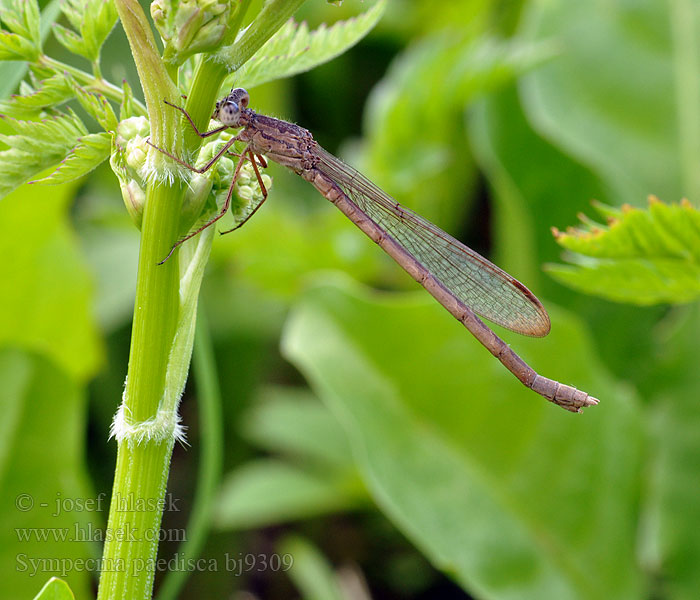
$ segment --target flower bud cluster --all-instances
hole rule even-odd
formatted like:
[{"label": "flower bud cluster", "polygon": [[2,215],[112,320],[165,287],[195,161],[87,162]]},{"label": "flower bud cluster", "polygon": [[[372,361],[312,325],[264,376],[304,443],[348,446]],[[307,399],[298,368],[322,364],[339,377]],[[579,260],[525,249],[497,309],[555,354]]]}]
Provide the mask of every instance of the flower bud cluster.
[{"label": "flower bud cluster", "polygon": [[[120,122],[113,139],[113,151],[110,160],[111,167],[118,177],[125,205],[133,221],[140,229],[146,197],[145,191],[148,173],[148,152],[154,149],[147,144],[149,133],[149,122],[143,117],[133,117]],[[214,212],[223,205],[230,188],[238,158],[232,151],[223,156],[205,173],[192,172],[183,202],[181,222],[184,235],[204,213]],[[231,201],[231,211],[236,223],[244,219],[264,198],[251,162],[246,160],[240,170]],[[224,144],[231,139],[231,134],[224,133],[215,140],[207,143],[201,148],[195,167],[202,168],[219,152]],[[266,189],[270,189],[273,180],[267,175],[262,173],[261,177]]]},{"label": "flower bud cluster", "polygon": [[154,0],[150,8],[153,21],[165,44],[163,59],[171,64],[180,65],[191,55],[216,49],[221,45],[229,31],[229,26],[232,10],[232,2],[227,0]]},{"label": "flower bud cluster", "polygon": [[144,168],[149,147],[146,143],[150,130],[149,121],[144,117],[131,117],[120,122],[117,127],[112,143],[113,148],[110,159],[110,164],[119,181],[121,191],[126,208],[135,224],[140,228],[142,220],[145,200]]}]

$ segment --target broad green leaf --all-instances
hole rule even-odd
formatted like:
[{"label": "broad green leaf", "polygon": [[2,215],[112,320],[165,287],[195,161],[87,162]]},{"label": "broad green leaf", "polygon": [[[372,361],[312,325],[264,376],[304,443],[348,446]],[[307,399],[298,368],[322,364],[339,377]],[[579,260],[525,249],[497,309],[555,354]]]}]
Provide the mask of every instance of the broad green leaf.
[{"label": "broad green leaf", "polygon": [[640,559],[649,571],[661,575],[660,597],[674,599],[694,599],[700,587],[700,571],[696,568],[700,554],[700,539],[696,534],[700,526],[700,505],[697,501],[697,483],[700,479],[700,446],[697,439],[697,432],[700,427],[700,380],[697,376],[698,340],[700,336],[700,303],[685,310],[676,311],[675,317],[666,321],[658,344],[656,373],[652,373],[645,393],[655,400],[648,421],[652,439],[648,473],[648,493],[645,499],[646,512],[641,531]]},{"label": "broad green leaf", "polygon": [[469,122],[470,141],[479,165],[489,181],[493,196],[492,256],[497,264],[522,281],[539,296],[565,306],[591,326],[601,360],[622,379],[633,382],[643,380],[656,361],[656,349],[649,330],[656,325],[663,312],[612,303],[575,292],[542,272],[542,264],[561,260],[561,250],[550,233],[551,226],[563,227],[573,222],[578,212],[589,210],[591,197],[610,202],[605,186],[592,172],[536,133],[526,119],[515,87],[511,85],[479,101],[471,110]]},{"label": "broad green leaf", "polygon": [[[279,546],[278,551],[283,557],[289,555],[293,561],[293,566],[288,571],[288,575],[293,581],[305,600],[351,600],[343,593],[330,562],[320,551],[307,540],[298,536],[287,536]],[[359,597],[352,594],[352,598]]]},{"label": "broad green leaf", "polygon": [[574,266],[550,265],[547,270],[558,280],[581,291],[621,302],[644,305],[662,303],[680,303],[693,301],[700,297],[700,213],[686,201],[679,204],[666,205],[652,197],[648,210],[640,210],[627,205],[620,210],[598,205],[599,211],[607,221],[606,226],[585,221],[582,228],[562,233],[555,230],[557,241],[561,246],[582,256],[571,258],[580,264]]},{"label": "broad green leaf", "polygon": [[242,418],[242,434],[265,450],[285,457],[287,463],[279,459],[261,460],[249,463],[229,474],[225,481],[219,501],[216,520],[220,527],[241,528],[269,525],[296,519],[311,518],[325,513],[351,509],[366,503],[366,493],[359,482],[345,434],[335,418],[319,401],[306,391],[294,391],[284,388],[275,388],[267,391],[262,400]]},{"label": "broad green leaf", "polygon": [[561,292],[562,288],[541,275],[541,262],[558,258],[561,252],[549,233],[552,226],[571,222],[578,212],[590,206],[590,198],[603,195],[603,187],[590,171],[564,154],[534,132],[523,114],[515,85],[510,85],[477,101],[471,109],[469,123],[469,137],[477,162],[489,181],[493,199],[493,251],[496,263],[538,291],[545,290],[547,298]]},{"label": "broad green leaf", "polygon": [[360,470],[378,506],[437,567],[447,572],[466,589],[479,598],[593,599],[607,597],[636,599],[644,595],[644,579],[636,562],[635,546],[639,514],[641,429],[634,402],[602,373],[586,337],[574,320],[552,310],[552,333],[547,340],[509,339],[520,353],[545,375],[579,386],[601,398],[600,406],[580,417],[565,413],[524,388],[454,320],[433,302],[414,296],[371,297],[347,284],[328,284],[312,289],[291,314],[283,341],[283,352],[306,376],[346,429]]},{"label": "broad green leaf", "polygon": [[528,285],[537,295],[566,307],[590,325],[602,361],[623,380],[635,382],[643,380],[655,361],[656,349],[648,331],[657,324],[661,311],[621,305],[596,299],[573,291],[542,272],[542,264],[561,260],[561,250],[550,233],[551,226],[563,227],[573,222],[580,211],[590,210],[591,197],[610,202],[604,185],[592,172],[536,133],[526,119],[515,87],[507,87],[479,101],[471,110],[469,123],[470,141],[476,157],[493,190],[493,230],[492,255],[498,265]]},{"label": "broad green leaf", "polygon": [[1,116],[2,122],[13,130],[14,135],[0,134],[0,142],[7,145],[10,149],[0,152],[0,199],[32,177],[49,167],[55,165],[65,158],[80,138],[89,133],[75,113],[71,112],[37,121],[24,121]]},{"label": "broad green leaf", "polygon": [[101,346],[92,316],[92,283],[77,240],[67,222],[73,193],[70,186],[57,187],[48,194],[46,189],[30,186],[24,186],[0,202],[0,255],[9,258],[0,262],[0,280],[2,288],[0,295],[0,343],[31,349],[48,356],[76,379],[85,379],[94,373],[101,359]]},{"label": "broad green leaf", "polygon": [[464,197],[470,195],[476,177],[464,132],[464,108],[480,95],[506,83],[541,60],[543,49],[524,43],[500,41],[487,37],[475,39],[449,31],[442,31],[416,43],[396,59],[381,84],[376,87],[370,97],[365,117],[366,144],[362,167],[377,183],[400,201],[417,210],[444,227],[450,227],[466,210]]},{"label": "broad green leaf", "polygon": [[364,118],[365,144],[360,168],[381,187],[400,202],[419,212],[442,227],[448,228],[459,219],[468,206],[463,198],[470,198],[475,176],[473,165],[463,132],[463,113],[465,102],[449,92],[455,89],[449,75],[456,63],[456,58],[471,42],[455,35],[444,34],[434,36],[415,44],[399,55],[380,84],[375,87],[369,98]]},{"label": "broad green leaf", "polygon": [[111,134],[106,132],[94,134],[89,134],[78,139],[78,143],[52,173],[45,177],[31,182],[33,184],[60,184],[73,181],[87,174],[109,158],[111,147]]},{"label": "broad green leaf", "polygon": [[[3,383],[0,406],[3,416],[0,434],[0,518],[5,525],[0,532],[0,562],[3,566],[3,596],[9,598],[29,598],[35,595],[41,582],[51,575],[64,576],[80,597],[87,597],[91,582],[91,574],[81,561],[94,557],[97,550],[89,536],[90,527],[101,525],[99,510],[106,511],[107,499],[103,498],[101,508],[88,492],[87,475],[84,463],[84,429],[85,397],[72,378],[54,362],[36,354],[5,346],[0,351],[0,379]],[[88,500],[92,501],[92,510],[85,510]],[[83,510],[76,510],[79,503]]]},{"label": "broad green leaf", "polygon": [[242,419],[242,435],[262,448],[272,452],[302,459],[321,466],[329,466],[339,468],[352,467],[351,452],[344,432],[335,418],[320,401],[307,391],[280,387],[267,389],[261,400]]},{"label": "broad green leaf", "polygon": [[338,22],[329,27],[322,25],[311,33],[305,23],[298,24],[291,20],[284,25],[239,69],[231,74],[225,81],[222,87],[228,88],[233,86],[251,88],[273,80],[291,76],[307,71],[336,57],[354,45],[368,33],[380,19],[386,5],[386,0],[380,0],[374,6],[358,17]]},{"label": "broad green leaf", "polygon": [[560,49],[559,56],[525,78],[522,89],[525,111],[542,134],[592,168],[612,190],[618,205],[624,202],[639,206],[649,193],[666,198],[687,197],[694,201],[700,197],[700,123],[697,117],[700,100],[700,62],[697,58],[700,47],[700,4],[693,2],[660,2],[654,0],[595,2],[572,2],[568,0],[539,1],[527,3],[523,34],[530,39],[554,41]]},{"label": "broad green leaf", "polygon": [[289,521],[310,518],[323,514],[350,510],[366,503],[366,494],[355,477],[347,476],[347,471],[336,473],[327,470],[317,472],[274,459],[262,459],[249,462],[226,476],[214,512],[214,521],[216,526],[223,529],[247,529],[273,525]]},{"label": "broad green leaf", "polygon": [[[690,600],[696,597],[700,584],[700,575],[696,567],[700,551],[700,544],[695,533],[700,525],[700,510],[697,500],[697,482],[700,475],[700,447],[697,442],[697,432],[700,425],[700,412],[698,408],[698,387],[694,382],[686,381],[684,386],[675,384],[656,409],[650,422],[655,439],[656,452],[651,463],[649,509],[646,533],[653,538],[648,542],[654,547],[652,553],[645,557],[649,566],[664,576],[665,597]],[[692,350],[697,353],[697,345]]]},{"label": "broad green leaf", "polygon": [[68,584],[60,578],[52,577],[44,586],[35,597],[34,600],[74,600],[74,596]]}]

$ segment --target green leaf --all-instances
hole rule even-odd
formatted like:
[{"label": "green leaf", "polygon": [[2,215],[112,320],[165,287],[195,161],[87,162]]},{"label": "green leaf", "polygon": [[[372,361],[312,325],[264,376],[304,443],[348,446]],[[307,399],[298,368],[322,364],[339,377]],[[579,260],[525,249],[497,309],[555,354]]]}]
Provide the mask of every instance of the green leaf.
[{"label": "green leaf", "polygon": [[34,63],[41,51],[40,16],[37,0],[4,0],[1,4],[2,12],[0,19],[10,32],[0,31],[0,60],[14,60],[23,58]]},{"label": "green leaf", "polygon": [[297,24],[292,19],[284,25],[239,69],[228,76],[222,87],[227,88],[233,86],[251,88],[273,80],[288,77],[307,71],[336,57],[354,45],[374,27],[381,17],[386,5],[386,0],[380,0],[374,6],[358,17],[338,22],[329,27],[324,24],[315,30],[310,32],[306,23]]},{"label": "green leaf", "polygon": [[71,83],[76,97],[84,109],[107,131],[116,131],[118,122],[117,118],[110,104],[102,94],[90,92],[72,82]]},{"label": "green leaf", "polygon": [[700,22],[700,4],[693,2],[673,2],[612,0],[606,3],[554,0],[526,3],[523,35],[531,39],[554,41],[560,49],[558,57],[524,78],[522,89],[525,111],[542,135],[590,167],[601,176],[617,198],[616,204],[628,203],[639,206],[650,192],[664,198],[700,198],[700,120],[697,116],[700,103],[700,63],[697,59]]},{"label": "green leaf", "polygon": [[0,297],[0,344],[23,347],[49,356],[75,379],[85,379],[94,373],[102,358],[100,341],[92,315],[92,283],[78,243],[69,224],[69,212],[74,190],[67,186],[57,187],[49,193],[33,186],[24,186],[0,202],[0,254],[13,259],[0,262],[0,281],[6,282]]},{"label": "green leaf", "polygon": [[366,493],[358,479],[345,434],[335,418],[322,404],[307,391],[277,387],[268,389],[261,402],[255,405],[242,419],[242,435],[269,452],[286,456],[287,462],[276,459],[251,462],[227,475],[218,504],[217,522],[221,528],[248,528],[313,517],[323,514],[351,509],[366,503]]},{"label": "green leaf", "polygon": [[35,0],[2,0],[1,4],[3,11],[0,18],[5,26],[12,32],[33,43],[38,46],[41,42],[40,29],[40,16],[38,4]]},{"label": "green leaf", "polygon": [[70,182],[87,174],[109,158],[111,149],[111,135],[105,132],[94,134],[89,134],[78,139],[78,143],[52,173],[45,177],[29,182],[33,184],[48,184],[52,185]]},{"label": "green leaf", "polygon": [[20,60],[35,61],[38,54],[35,47],[29,42],[20,36],[10,33],[4,31],[0,31],[0,60]]},{"label": "green leaf", "polygon": [[370,97],[365,117],[366,151],[363,157],[363,168],[377,183],[401,201],[446,228],[459,219],[466,208],[463,198],[469,195],[474,184],[475,175],[464,133],[464,107],[478,96],[505,83],[540,60],[541,53],[531,44],[500,41],[486,37],[474,40],[460,33],[442,31],[413,45],[393,62],[389,71]]},{"label": "green leaf", "polygon": [[[237,37],[233,43],[222,47],[213,56],[208,57],[212,61],[226,66],[229,71],[236,71],[252,57],[280,28],[286,20],[290,18],[299,7],[303,4],[305,0],[269,0],[263,4],[261,9],[247,28]],[[240,15],[246,11],[244,6]]]},{"label": "green leaf", "polygon": [[43,170],[58,163],[65,158],[81,137],[85,136],[89,133],[76,114],[69,110],[69,114],[63,114],[38,121],[23,121],[0,115],[3,123],[7,125],[14,131],[15,135],[0,134],[0,141],[11,148],[0,152],[0,199],[23,183]]},{"label": "green leaf", "polygon": [[135,108],[133,92],[127,81],[123,80],[122,84],[123,94],[122,100],[120,106],[120,110],[119,121],[122,121],[137,115]]},{"label": "green leaf", "polygon": [[642,305],[690,302],[700,298],[700,213],[689,202],[667,205],[651,197],[649,208],[643,211],[626,205],[621,210],[597,204],[598,210],[607,221],[607,225],[600,225],[584,219],[584,227],[563,233],[554,230],[557,241],[561,246],[581,256],[571,258],[576,266],[550,265],[546,268],[557,280],[578,290],[616,301]]},{"label": "green leaf", "polygon": [[117,22],[118,16],[114,0],[66,0],[61,8],[75,30],[79,31],[80,35],[59,25],[54,25],[54,32],[59,42],[70,51],[84,57],[92,62],[98,61],[102,46]]},{"label": "green leaf", "polygon": [[696,567],[700,553],[700,539],[696,534],[700,526],[700,505],[697,501],[697,482],[700,478],[700,446],[697,440],[697,432],[700,427],[700,380],[697,376],[698,340],[700,336],[700,303],[684,311],[675,311],[674,318],[667,320],[654,337],[658,342],[655,366],[657,371],[649,395],[655,399],[648,420],[651,435],[645,519],[641,530],[640,559],[650,572],[664,574],[658,592],[659,597],[692,600],[700,587],[700,572]]},{"label": "green leaf", "polygon": [[56,106],[65,102],[72,98],[74,94],[64,75],[60,74],[54,74],[48,79],[41,81],[38,88],[27,90],[27,86],[23,86],[23,95],[12,95],[8,101],[0,101],[0,113],[16,118],[35,118],[48,107]]},{"label": "green leaf", "polygon": [[274,459],[265,459],[249,462],[225,477],[215,510],[214,521],[217,527],[224,529],[249,529],[277,524],[289,521],[309,518],[324,514],[350,510],[357,507],[365,497],[355,479],[334,476],[327,472],[315,472]]},{"label": "green leaf", "polygon": [[552,310],[552,334],[545,340],[517,339],[517,350],[536,367],[547,366],[545,374],[593,391],[602,400],[599,409],[580,418],[548,405],[522,386],[453,319],[438,306],[416,295],[369,296],[346,283],[325,284],[311,290],[290,315],[283,341],[283,352],[301,370],[346,429],[361,473],[379,507],[429,559],[477,597],[561,599],[644,597],[644,577],[636,563],[642,431],[635,406],[620,388],[602,375],[588,340],[574,320]]},{"label": "green leaf", "polygon": [[[314,271],[330,269],[351,269],[356,276],[368,281],[375,281],[382,276],[383,257],[339,211],[323,204],[324,200],[312,189],[306,189],[303,185],[292,192],[299,195],[307,193],[310,202],[321,202],[320,210],[312,212],[297,210],[288,204],[282,203],[266,206],[256,214],[256,218],[241,229],[241,235],[222,236],[213,249],[214,257],[219,260],[229,260],[234,255],[242,276],[257,288],[288,301],[295,297],[305,285],[305,276]],[[315,236],[308,236],[309,231],[320,232]],[[254,315],[249,315],[247,321],[255,320]],[[218,320],[225,321],[228,317],[221,316]],[[277,260],[270,260],[269,256],[276,256]],[[238,311],[246,311],[241,306]],[[239,326],[247,327],[243,322]]]},{"label": "green leaf", "polygon": [[75,597],[72,592],[69,585],[61,579],[54,577],[52,577],[44,586],[35,597],[34,600],[74,600]]},{"label": "green leaf", "polygon": [[650,366],[656,362],[656,348],[649,330],[657,324],[661,311],[612,303],[574,292],[541,271],[542,263],[560,261],[561,249],[548,233],[553,225],[565,225],[575,220],[577,213],[590,209],[590,198],[609,202],[609,189],[589,170],[535,132],[523,113],[516,85],[498,91],[479,101],[471,110],[469,122],[470,141],[479,165],[488,178],[495,202],[493,206],[492,249],[494,262],[527,284],[538,296],[565,306],[592,327],[601,361],[611,370],[627,381],[644,381]]},{"label": "green leaf", "polygon": [[28,42],[16,34],[9,33],[4,31],[0,31],[0,60],[23,60],[34,61],[37,55],[35,48]]},{"label": "green leaf", "polygon": [[321,466],[347,468],[352,466],[350,449],[344,432],[335,418],[320,401],[307,391],[278,387],[268,389],[264,394],[262,401],[256,404],[242,419],[242,435],[264,449],[314,463]]},{"label": "green leaf", "polygon": [[349,600],[349,598],[362,598],[356,594],[344,594],[330,562],[320,551],[307,540],[298,536],[287,536],[277,548],[281,556],[290,555],[293,559],[293,566],[289,569],[288,573],[305,600]]},{"label": "green leaf", "polygon": [[[85,416],[85,395],[70,376],[54,362],[36,354],[5,346],[0,349],[0,379],[3,383],[3,392],[0,396],[0,408],[3,418],[0,430],[0,517],[6,525],[0,532],[0,562],[8,567],[3,572],[3,596],[10,598],[28,598],[34,596],[40,583],[36,577],[36,563],[29,562],[38,558],[57,559],[54,563],[47,562],[38,567],[42,579],[54,575],[65,577],[80,597],[88,597],[92,577],[87,568],[70,568],[93,556],[93,545],[87,541],[80,542],[78,538],[99,523],[97,499],[89,493],[87,473],[84,462]],[[91,498],[92,510],[75,511],[78,501],[84,506]],[[100,509],[107,510],[107,500],[104,496]],[[68,504],[56,504],[63,499]]]},{"label": "green leaf", "polygon": [[[27,72],[28,64],[24,61],[19,62],[12,62],[0,64],[0,98],[5,98],[16,89],[17,85],[23,78]],[[60,13],[60,0],[51,0],[42,11],[40,31],[42,44],[50,32],[50,26],[56,19]]]},{"label": "green leaf", "polygon": [[[601,197],[603,190],[594,175],[536,134],[525,119],[514,84],[477,101],[470,111],[469,138],[478,164],[488,179],[492,191],[493,205],[492,249],[496,263],[546,297],[556,299],[565,291],[566,295],[561,301],[572,302],[572,295],[541,273],[541,263],[546,260],[556,260],[561,253],[548,234],[553,224],[570,222],[579,211],[589,207],[591,197]],[[528,152],[520,152],[520,148],[527,148]]]},{"label": "green leaf", "polygon": [[85,57],[88,52],[84,42],[80,36],[73,31],[57,23],[53,24],[53,33],[59,43],[72,53]]}]

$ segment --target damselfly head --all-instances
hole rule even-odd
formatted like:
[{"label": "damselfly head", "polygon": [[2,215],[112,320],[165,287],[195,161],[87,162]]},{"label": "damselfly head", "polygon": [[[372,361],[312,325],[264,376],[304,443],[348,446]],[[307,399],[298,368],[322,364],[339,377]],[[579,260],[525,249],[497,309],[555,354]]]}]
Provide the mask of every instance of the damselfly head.
[{"label": "damselfly head", "polygon": [[249,100],[249,96],[246,90],[242,88],[234,88],[228,95],[217,103],[212,118],[219,121],[224,125],[232,127],[238,127],[241,125],[240,120],[242,110],[247,107]]}]

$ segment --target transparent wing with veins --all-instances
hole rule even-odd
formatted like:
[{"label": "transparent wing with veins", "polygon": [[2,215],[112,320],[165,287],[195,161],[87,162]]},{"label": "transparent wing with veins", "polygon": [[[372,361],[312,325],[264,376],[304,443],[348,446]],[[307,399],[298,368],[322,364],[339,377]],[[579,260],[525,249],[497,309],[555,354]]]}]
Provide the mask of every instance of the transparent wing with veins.
[{"label": "transparent wing with veins", "polygon": [[316,168],[331,178],[365,214],[390,235],[433,275],[452,295],[475,312],[493,322],[521,334],[538,337],[546,335],[550,329],[549,317],[539,300],[519,281],[419,215],[399,204],[360,173],[320,147],[314,149],[319,158]]}]

